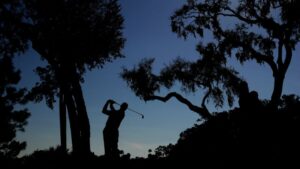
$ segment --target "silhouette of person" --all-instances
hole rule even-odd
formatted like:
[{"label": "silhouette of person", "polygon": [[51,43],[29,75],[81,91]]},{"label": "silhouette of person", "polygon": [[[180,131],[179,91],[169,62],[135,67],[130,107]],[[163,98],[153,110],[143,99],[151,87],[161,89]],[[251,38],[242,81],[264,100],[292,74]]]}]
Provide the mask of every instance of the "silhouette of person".
[{"label": "silhouette of person", "polygon": [[240,108],[244,109],[245,107],[245,110],[248,106],[249,102],[249,90],[248,85],[247,83],[243,81],[243,83],[242,81],[239,87],[239,102]]},{"label": "silhouette of person", "polygon": [[[112,100],[108,100],[105,104],[102,111],[105,114],[109,116],[105,127],[103,131],[103,135],[105,152],[105,156],[110,159],[115,159],[119,158],[118,141],[119,133],[118,129],[125,115],[125,112],[128,107],[128,104],[124,102],[125,103],[122,103],[119,110],[116,110],[112,105],[116,102]],[[110,109],[109,111],[108,109],[108,105]]]},{"label": "silhouette of person", "polygon": [[250,111],[248,110],[253,110],[257,109],[261,107],[261,103],[259,99],[258,94],[256,91],[253,91],[249,92],[248,84],[245,82],[241,82],[240,86],[239,101],[240,108],[244,109]]},{"label": "silhouette of person", "polygon": [[259,101],[258,93],[255,91],[251,91],[249,95],[250,95],[250,101],[251,99],[250,103],[251,102],[253,107],[258,110],[262,107],[262,104],[260,100]]}]

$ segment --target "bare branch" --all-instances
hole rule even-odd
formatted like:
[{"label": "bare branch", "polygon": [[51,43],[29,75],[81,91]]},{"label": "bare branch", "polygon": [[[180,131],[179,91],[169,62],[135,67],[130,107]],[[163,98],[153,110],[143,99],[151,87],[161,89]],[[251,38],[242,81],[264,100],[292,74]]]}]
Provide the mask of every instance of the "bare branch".
[{"label": "bare branch", "polygon": [[208,111],[206,108],[199,107],[194,105],[188,100],[179,94],[175,92],[172,92],[163,97],[161,96],[155,96],[157,95],[147,97],[145,100],[147,101],[154,100],[159,100],[163,102],[166,102],[173,97],[174,97],[179,101],[187,106],[188,106],[189,109],[195,112],[205,119],[208,119],[212,117],[212,116]]},{"label": "bare branch", "polygon": [[224,9],[227,10],[231,12],[232,14],[232,16],[234,16],[242,21],[243,21],[249,24],[254,24],[258,23],[258,20],[252,20],[245,17],[244,17],[232,9],[228,7]]}]

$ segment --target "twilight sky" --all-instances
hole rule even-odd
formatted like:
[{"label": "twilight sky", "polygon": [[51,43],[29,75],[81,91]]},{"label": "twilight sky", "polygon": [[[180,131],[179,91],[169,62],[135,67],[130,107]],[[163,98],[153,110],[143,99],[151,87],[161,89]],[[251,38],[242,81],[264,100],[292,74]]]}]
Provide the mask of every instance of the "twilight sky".
[{"label": "twilight sky", "polygon": [[[195,124],[198,116],[183,105],[173,99],[166,103],[155,101],[145,103],[135,96],[127,86],[125,81],[121,79],[119,74],[123,66],[130,68],[137,63],[143,58],[155,57],[154,70],[157,73],[163,65],[168,63],[175,58],[179,56],[186,58],[190,60],[195,60],[198,56],[195,50],[197,39],[190,38],[186,40],[177,38],[177,35],[171,32],[170,21],[170,15],[185,2],[182,0],[120,0],[123,16],[125,20],[123,33],[126,40],[125,47],[122,52],[126,57],[105,65],[103,69],[96,69],[85,74],[85,83],[82,85],[91,128],[91,148],[94,153],[101,156],[104,152],[102,133],[107,117],[100,112],[107,99],[113,99],[119,102],[127,102],[131,108],[143,113],[146,117],[142,119],[134,113],[128,111],[120,127],[119,149],[123,150],[133,156],[146,156],[149,149],[153,149],[158,146],[176,142],[181,132]],[[32,114],[28,121],[25,133],[18,133],[18,140],[27,141],[27,149],[21,154],[28,154],[37,149],[46,149],[60,144],[59,129],[59,120],[57,104],[53,110],[49,109],[44,102],[38,103],[31,103],[27,105]],[[251,61],[241,65],[233,60],[229,63],[238,70],[244,78],[248,81],[250,89],[258,91],[260,99],[270,98],[273,86],[273,80],[271,71],[269,67],[265,65],[258,65]],[[24,56],[20,56],[15,59],[16,67],[22,70],[22,79],[20,86],[31,88],[40,78],[32,71],[36,66],[45,64],[33,50],[29,50]],[[300,63],[299,53],[299,44],[294,52],[294,57],[286,76],[283,93],[288,94],[294,93],[300,95],[300,80],[299,76],[300,68],[296,63]],[[193,94],[182,94],[190,99],[194,104],[200,104],[202,96],[200,91]],[[68,148],[71,149],[71,142],[69,132],[69,126],[67,126],[68,130]],[[174,87],[173,90],[180,92],[179,88]],[[160,94],[164,95],[167,91],[162,90]],[[208,108],[212,111],[216,109],[211,106]]]}]

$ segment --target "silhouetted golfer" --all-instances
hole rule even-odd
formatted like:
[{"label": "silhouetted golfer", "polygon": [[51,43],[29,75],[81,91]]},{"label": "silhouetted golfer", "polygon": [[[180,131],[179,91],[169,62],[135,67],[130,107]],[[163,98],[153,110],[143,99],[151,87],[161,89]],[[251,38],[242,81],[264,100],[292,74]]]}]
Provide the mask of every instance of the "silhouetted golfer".
[{"label": "silhouetted golfer", "polygon": [[[119,134],[118,129],[125,115],[125,111],[128,107],[128,104],[124,102],[125,103],[122,103],[119,110],[116,110],[113,106],[113,104],[116,102],[112,100],[108,100],[105,104],[102,111],[105,114],[109,116],[105,127],[103,131],[104,144],[105,152],[105,156],[111,159],[114,159],[119,158],[118,142],[118,138]],[[110,109],[109,111],[108,109],[108,105]]]}]

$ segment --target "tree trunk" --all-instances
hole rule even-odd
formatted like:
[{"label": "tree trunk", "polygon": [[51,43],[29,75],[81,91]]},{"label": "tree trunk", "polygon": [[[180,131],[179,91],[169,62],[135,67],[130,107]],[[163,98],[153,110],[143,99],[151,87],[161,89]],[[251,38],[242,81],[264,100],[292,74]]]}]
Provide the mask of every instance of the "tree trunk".
[{"label": "tree trunk", "polygon": [[271,99],[271,103],[270,104],[273,108],[277,108],[280,102],[280,99],[282,94],[284,79],[284,73],[277,73],[279,74],[274,77],[274,87]]},{"label": "tree trunk", "polygon": [[60,120],[60,132],[61,144],[61,148],[63,152],[66,152],[67,148],[66,141],[67,143],[66,132],[66,107],[64,99],[63,91],[61,89],[60,92],[60,102],[59,106]]},{"label": "tree trunk", "polygon": [[91,151],[90,150],[90,126],[86,108],[80,83],[78,79],[75,79],[77,80],[73,82],[73,93],[75,100],[77,108],[78,113],[78,117],[80,134],[81,149],[83,153],[87,153],[88,155]]},{"label": "tree trunk", "polygon": [[67,91],[71,89],[67,89],[65,93],[65,102],[68,110],[70,125],[71,132],[72,146],[73,152],[76,154],[80,152],[80,141],[79,143],[80,137],[78,121],[78,118],[75,105],[74,100],[70,91]]}]

